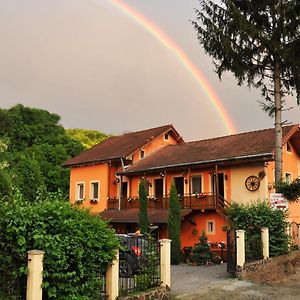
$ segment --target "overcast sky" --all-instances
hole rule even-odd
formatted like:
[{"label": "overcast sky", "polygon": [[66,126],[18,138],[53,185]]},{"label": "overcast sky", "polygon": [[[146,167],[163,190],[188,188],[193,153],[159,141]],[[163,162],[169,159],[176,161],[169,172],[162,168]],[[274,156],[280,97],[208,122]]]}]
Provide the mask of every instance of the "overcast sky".
[{"label": "overcast sky", "polygon": [[[227,133],[222,121],[201,87],[186,70],[174,55],[140,25],[120,10],[111,5],[110,0],[0,0],[0,106],[5,109],[17,103],[28,106],[46,109],[61,116],[61,123],[68,128],[87,128],[115,134],[168,124],[173,124],[186,141],[222,135]],[[218,95],[239,132],[273,127],[273,120],[260,110],[257,100],[261,99],[260,93],[256,90],[238,86],[230,74],[226,74],[221,82],[213,70],[211,59],[205,55],[197,41],[195,32],[189,20],[195,19],[194,8],[198,7],[198,0],[126,0],[128,4],[151,20],[176,42],[204,74]],[[295,108],[286,113],[284,118],[291,122],[299,122],[300,109],[295,105],[295,97],[288,100]]]}]

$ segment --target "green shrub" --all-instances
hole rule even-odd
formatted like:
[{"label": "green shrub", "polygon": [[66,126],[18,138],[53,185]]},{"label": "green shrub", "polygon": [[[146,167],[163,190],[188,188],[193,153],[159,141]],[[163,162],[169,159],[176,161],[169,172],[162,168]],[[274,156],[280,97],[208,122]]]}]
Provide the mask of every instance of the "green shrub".
[{"label": "green shrub", "polygon": [[235,229],[245,229],[246,259],[251,260],[261,258],[261,228],[266,227],[269,229],[269,238],[270,256],[277,256],[288,252],[289,238],[286,232],[287,223],[286,219],[287,215],[284,211],[274,209],[269,207],[268,203],[264,202],[253,203],[255,204],[243,205],[234,203],[227,210],[228,217],[232,227]]},{"label": "green shrub", "polygon": [[[89,212],[76,207],[72,207],[67,203],[54,199],[39,201],[30,203],[23,201],[21,195],[16,193],[12,202],[0,202],[0,270],[14,269],[12,276],[19,277],[24,284],[26,280],[26,265],[17,265],[17,261],[26,262],[27,251],[33,249],[45,250],[43,280],[43,299],[98,299],[100,294],[100,276],[105,270],[107,263],[111,262],[118,247],[118,241],[112,229],[108,228],[108,224],[96,216],[92,216]],[[25,291],[24,285],[22,291]]]},{"label": "green shrub", "polygon": [[210,250],[210,245],[208,244],[208,240],[204,230],[199,238],[199,243],[195,245],[195,246],[192,251],[192,261],[196,262],[199,265],[205,264],[210,260],[212,256]]}]

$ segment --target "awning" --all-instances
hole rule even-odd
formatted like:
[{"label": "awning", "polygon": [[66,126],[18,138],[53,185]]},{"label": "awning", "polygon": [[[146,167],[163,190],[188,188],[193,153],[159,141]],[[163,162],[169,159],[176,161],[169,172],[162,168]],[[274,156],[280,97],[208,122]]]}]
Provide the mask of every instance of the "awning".
[{"label": "awning", "polygon": [[[138,223],[139,221],[139,209],[125,209],[121,210],[113,209],[108,209],[100,213],[100,215],[102,219],[110,222],[111,223]],[[167,224],[168,220],[168,216],[169,210],[165,209],[148,209],[148,216],[149,222],[150,222],[154,224]],[[192,211],[192,209],[187,208],[185,209],[181,209],[181,219],[182,219]]]}]

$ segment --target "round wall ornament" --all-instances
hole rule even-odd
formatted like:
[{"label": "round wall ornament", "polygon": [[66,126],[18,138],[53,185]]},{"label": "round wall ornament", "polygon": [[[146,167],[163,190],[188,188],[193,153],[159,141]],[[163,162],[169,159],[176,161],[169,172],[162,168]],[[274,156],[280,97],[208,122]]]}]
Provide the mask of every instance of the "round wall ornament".
[{"label": "round wall ornament", "polygon": [[245,185],[248,190],[251,191],[256,191],[258,189],[260,185],[260,181],[258,177],[256,176],[250,175],[252,176],[247,177],[245,181]]}]

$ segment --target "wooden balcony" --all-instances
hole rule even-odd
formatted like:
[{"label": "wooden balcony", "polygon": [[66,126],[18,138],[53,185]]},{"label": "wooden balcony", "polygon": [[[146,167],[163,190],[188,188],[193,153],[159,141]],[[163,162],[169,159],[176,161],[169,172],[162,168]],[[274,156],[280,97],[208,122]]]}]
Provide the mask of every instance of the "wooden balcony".
[{"label": "wooden balcony", "polygon": [[[190,208],[194,210],[214,210],[223,209],[229,206],[228,202],[223,198],[219,195],[215,195],[211,193],[202,193],[197,195],[193,194],[179,196],[179,202],[181,208]],[[126,209],[139,208],[139,197],[132,197],[126,198],[122,197],[120,204],[118,198],[108,198],[107,209]],[[166,197],[148,196],[148,208],[155,209],[169,209],[169,196]]]}]

